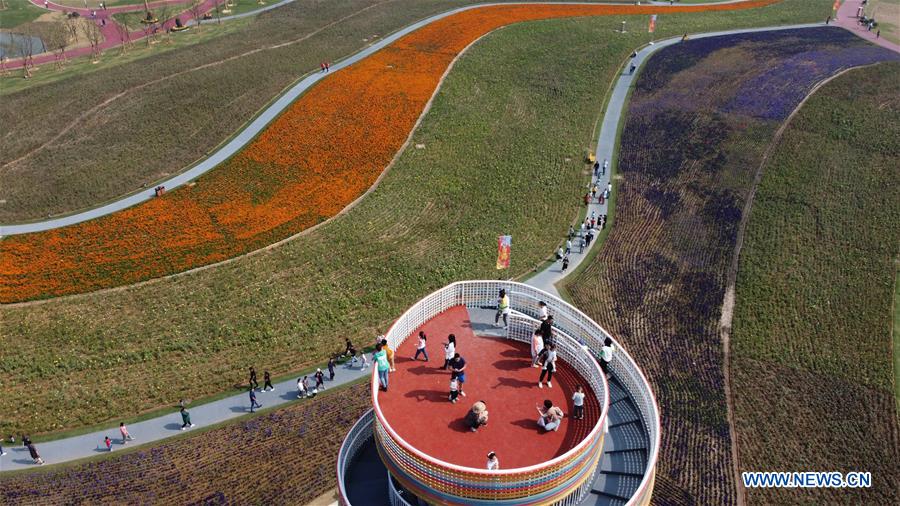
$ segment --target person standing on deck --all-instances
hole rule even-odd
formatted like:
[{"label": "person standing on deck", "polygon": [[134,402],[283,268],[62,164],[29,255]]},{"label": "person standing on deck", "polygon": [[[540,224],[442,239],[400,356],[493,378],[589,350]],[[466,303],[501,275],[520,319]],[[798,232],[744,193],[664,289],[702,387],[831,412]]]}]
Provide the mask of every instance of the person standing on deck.
[{"label": "person standing on deck", "polygon": [[385,392],[388,391],[390,364],[387,357],[387,353],[383,348],[382,344],[379,343],[376,348],[373,358],[376,363],[380,386],[380,389]]},{"label": "person standing on deck", "polygon": [[543,359],[543,367],[539,378],[538,387],[543,389],[543,380],[546,374],[547,376],[547,384],[548,388],[552,388],[552,377],[555,370],[555,366],[557,358],[556,348],[554,344],[547,345],[548,350]]},{"label": "person standing on deck", "polygon": [[538,367],[538,363],[542,352],[544,348],[544,343],[543,338],[540,327],[535,329],[532,338],[531,347],[532,359],[532,367]]},{"label": "person standing on deck", "polygon": [[500,469],[500,464],[495,452],[492,451],[487,454],[487,470],[491,471]]},{"label": "person standing on deck", "polygon": [[495,326],[498,325],[499,320],[502,314],[504,324],[503,328],[508,328],[508,317],[511,311],[510,306],[510,302],[509,298],[505,289],[500,289],[498,301],[498,307],[497,312],[495,316]]},{"label": "person standing on deck", "polygon": [[453,373],[457,378],[459,386],[459,394],[462,396],[466,396],[463,387],[466,380],[466,376],[465,371],[466,367],[466,362],[459,353],[455,353],[454,358],[450,362],[450,366]]},{"label": "person standing on deck", "polygon": [[426,362],[429,360],[428,355],[426,350],[427,340],[426,334],[422,331],[419,332],[417,347],[413,360],[417,360],[420,354],[424,355],[424,359]]},{"label": "person standing on deck", "polygon": [[450,362],[453,358],[456,352],[456,339],[454,334],[450,334],[448,337],[448,342],[444,344],[445,350],[445,360],[443,366],[439,369],[446,370],[448,367]]}]

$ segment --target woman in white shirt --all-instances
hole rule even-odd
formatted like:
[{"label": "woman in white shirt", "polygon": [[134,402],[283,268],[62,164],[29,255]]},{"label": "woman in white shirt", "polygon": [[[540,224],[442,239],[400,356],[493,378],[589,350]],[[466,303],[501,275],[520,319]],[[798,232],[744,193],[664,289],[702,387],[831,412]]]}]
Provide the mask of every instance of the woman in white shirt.
[{"label": "woman in white shirt", "polygon": [[540,358],[540,354],[544,347],[543,337],[541,333],[539,326],[534,332],[532,338],[531,347],[531,351],[533,359],[532,364],[533,367],[539,367],[538,362]]},{"label": "woman in white shirt", "polygon": [[451,334],[448,337],[448,342],[444,344],[445,350],[445,358],[444,365],[439,369],[445,370],[448,368],[450,360],[453,359],[456,353],[456,342],[455,335]]},{"label": "woman in white shirt", "polygon": [[426,363],[429,359],[426,349],[426,344],[427,338],[424,332],[420,330],[419,335],[419,340],[417,346],[416,352],[413,360],[417,360],[419,355],[423,353]]}]

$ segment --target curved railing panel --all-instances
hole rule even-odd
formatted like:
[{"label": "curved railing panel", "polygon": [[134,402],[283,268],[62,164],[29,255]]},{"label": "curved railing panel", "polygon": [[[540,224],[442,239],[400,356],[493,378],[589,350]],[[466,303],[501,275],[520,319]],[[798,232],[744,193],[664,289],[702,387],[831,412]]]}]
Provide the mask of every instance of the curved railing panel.
[{"label": "curved railing panel", "polygon": [[360,418],[349,431],[341,445],[337,459],[337,478],[339,502],[340,506],[350,506],[347,492],[345,487],[346,473],[358,453],[368,440],[373,437],[373,422],[375,418],[374,411],[371,409],[364,414]]}]

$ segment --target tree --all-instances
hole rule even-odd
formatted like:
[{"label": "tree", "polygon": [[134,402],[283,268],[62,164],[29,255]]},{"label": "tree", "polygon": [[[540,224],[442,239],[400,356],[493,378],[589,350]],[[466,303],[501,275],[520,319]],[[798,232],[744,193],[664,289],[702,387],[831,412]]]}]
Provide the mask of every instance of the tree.
[{"label": "tree", "polygon": [[70,32],[64,21],[58,21],[50,24],[45,31],[45,35],[44,39],[46,48],[52,51],[56,54],[56,65],[61,68],[66,60],[65,52],[69,44]]},{"label": "tree", "polygon": [[171,42],[168,30],[165,30],[165,26],[171,17],[173,13],[172,7],[168,4],[161,4],[157,10],[158,22],[157,28],[155,28],[153,32],[154,36],[161,29],[163,29],[165,34],[165,41]]},{"label": "tree", "polygon": [[90,45],[91,49],[91,57],[93,62],[97,62],[101,55],[100,47],[99,47],[102,40],[102,34],[99,27],[96,23],[90,21],[86,21],[81,24],[82,31]]},{"label": "tree", "polygon": [[202,18],[203,10],[203,0],[192,0],[192,1],[189,7],[189,11],[191,14],[197,25],[198,31],[201,27]]},{"label": "tree", "polygon": [[129,23],[130,19],[128,15],[122,17],[121,21],[112,21],[115,27],[121,43],[121,50],[122,54],[126,53],[130,45],[130,28]]},{"label": "tree", "polygon": [[18,31],[10,33],[11,42],[18,55],[22,60],[23,77],[27,79],[31,77],[34,66],[33,57],[34,53],[37,49],[37,44],[33,26],[29,23],[18,26]]},{"label": "tree", "polygon": [[67,15],[66,16],[63,22],[65,27],[69,33],[69,37],[73,43],[77,43],[78,39],[78,33],[79,17],[75,16],[75,13]]}]

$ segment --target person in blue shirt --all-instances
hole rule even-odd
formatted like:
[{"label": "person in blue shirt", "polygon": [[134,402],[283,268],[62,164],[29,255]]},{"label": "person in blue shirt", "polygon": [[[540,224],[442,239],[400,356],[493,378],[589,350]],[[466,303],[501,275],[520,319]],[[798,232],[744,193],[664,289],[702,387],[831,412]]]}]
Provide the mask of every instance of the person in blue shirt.
[{"label": "person in blue shirt", "polygon": [[388,379],[390,368],[390,364],[387,357],[387,353],[383,348],[383,347],[380,343],[376,345],[376,350],[373,357],[377,365],[377,368],[381,391],[388,392]]},{"label": "person in blue shirt", "polygon": [[466,368],[466,362],[459,353],[455,353],[454,358],[450,360],[449,365],[453,374],[456,376],[458,383],[458,387],[459,395],[466,396],[465,392],[463,391],[463,387],[466,380],[465,370]]}]

